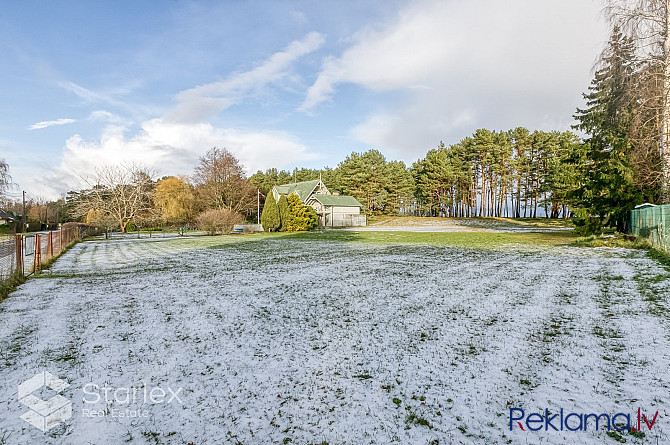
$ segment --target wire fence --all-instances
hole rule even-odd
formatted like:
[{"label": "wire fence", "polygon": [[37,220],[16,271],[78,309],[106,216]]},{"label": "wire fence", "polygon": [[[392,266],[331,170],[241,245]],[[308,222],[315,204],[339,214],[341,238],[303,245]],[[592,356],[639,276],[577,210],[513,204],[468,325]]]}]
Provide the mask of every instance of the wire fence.
[{"label": "wire fence", "polygon": [[654,246],[669,253],[670,251],[670,205],[663,205],[659,206],[651,206],[633,210],[630,213],[630,230],[633,235],[641,237],[648,238]]},{"label": "wire fence", "polygon": [[58,255],[65,249],[76,241],[83,239],[83,237],[96,234],[88,226],[76,225],[77,226],[64,227],[57,231],[40,232],[31,234],[1,236],[0,241],[0,281],[7,280],[16,273],[28,276],[36,272],[40,272],[43,264],[51,258]]}]

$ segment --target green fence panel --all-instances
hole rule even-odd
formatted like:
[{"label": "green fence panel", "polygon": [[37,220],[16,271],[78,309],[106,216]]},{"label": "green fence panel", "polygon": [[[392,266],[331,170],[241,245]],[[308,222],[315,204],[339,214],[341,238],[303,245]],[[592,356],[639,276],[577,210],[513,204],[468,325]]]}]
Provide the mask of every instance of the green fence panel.
[{"label": "green fence panel", "polygon": [[654,246],[669,253],[670,251],[670,205],[664,205],[660,206],[653,206],[637,209],[630,212],[629,226],[631,234],[641,237],[648,238]]}]

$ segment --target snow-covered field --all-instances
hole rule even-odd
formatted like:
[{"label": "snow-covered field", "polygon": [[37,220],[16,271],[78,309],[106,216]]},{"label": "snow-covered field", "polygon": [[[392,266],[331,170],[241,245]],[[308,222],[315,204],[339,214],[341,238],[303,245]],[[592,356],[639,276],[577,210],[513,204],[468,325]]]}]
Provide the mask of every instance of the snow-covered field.
[{"label": "snow-covered field", "polygon": [[[0,305],[0,444],[238,443],[249,444],[290,444],[616,443],[616,439],[590,425],[587,432],[509,430],[510,407],[532,412],[629,413],[660,413],[650,432],[643,422],[644,439],[621,433],[628,443],[670,443],[670,323],[668,301],[670,274],[638,251],[600,249],[552,248],[481,250],[419,245],[388,245],[357,242],[304,240],[287,237],[247,236],[97,241],[80,243],[55,263],[51,277],[32,279]],[[70,384],[60,393],[72,403],[72,417],[44,433],[18,418],[29,409],[17,399],[18,384],[46,369]],[[166,396],[143,403],[144,386]],[[107,385],[111,404],[93,403]],[[127,403],[128,388],[136,389],[137,400]],[[38,396],[48,400],[56,391],[43,390]],[[89,418],[92,409],[102,416]]]}]

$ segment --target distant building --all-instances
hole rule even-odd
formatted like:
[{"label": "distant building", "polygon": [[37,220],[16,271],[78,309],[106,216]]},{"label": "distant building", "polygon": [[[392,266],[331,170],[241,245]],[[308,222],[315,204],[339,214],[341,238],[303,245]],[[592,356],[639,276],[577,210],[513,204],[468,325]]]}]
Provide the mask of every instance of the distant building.
[{"label": "distant building", "polygon": [[657,207],[657,205],[649,203],[645,203],[643,204],[642,204],[635,206],[635,209],[638,209],[652,207]]},{"label": "distant building", "polygon": [[16,219],[16,217],[9,213],[4,211],[5,210],[0,209],[0,225],[6,225],[14,223]]},{"label": "distant building", "polygon": [[361,213],[362,204],[352,196],[336,195],[332,195],[323,182],[320,179],[316,180],[274,186],[271,192],[274,199],[278,201],[281,195],[289,195],[294,192],[304,204],[314,208],[319,218],[319,225],[323,227],[341,227],[366,226],[366,215]]}]

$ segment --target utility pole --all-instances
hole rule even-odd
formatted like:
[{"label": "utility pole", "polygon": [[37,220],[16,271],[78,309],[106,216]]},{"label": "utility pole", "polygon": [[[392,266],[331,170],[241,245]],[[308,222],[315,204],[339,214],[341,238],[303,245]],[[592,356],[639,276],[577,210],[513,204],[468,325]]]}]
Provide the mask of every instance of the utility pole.
[{"label": "utility pole", "polygon": [[257,224],[260,224],[260,191],[261,190],[257,189]]},{"label": "utility pole", "polygon": [[23,197],[22,217],[22,227],[21,232],[23,233],[26,229],[26,193],[24,190],[22,195]]}]

